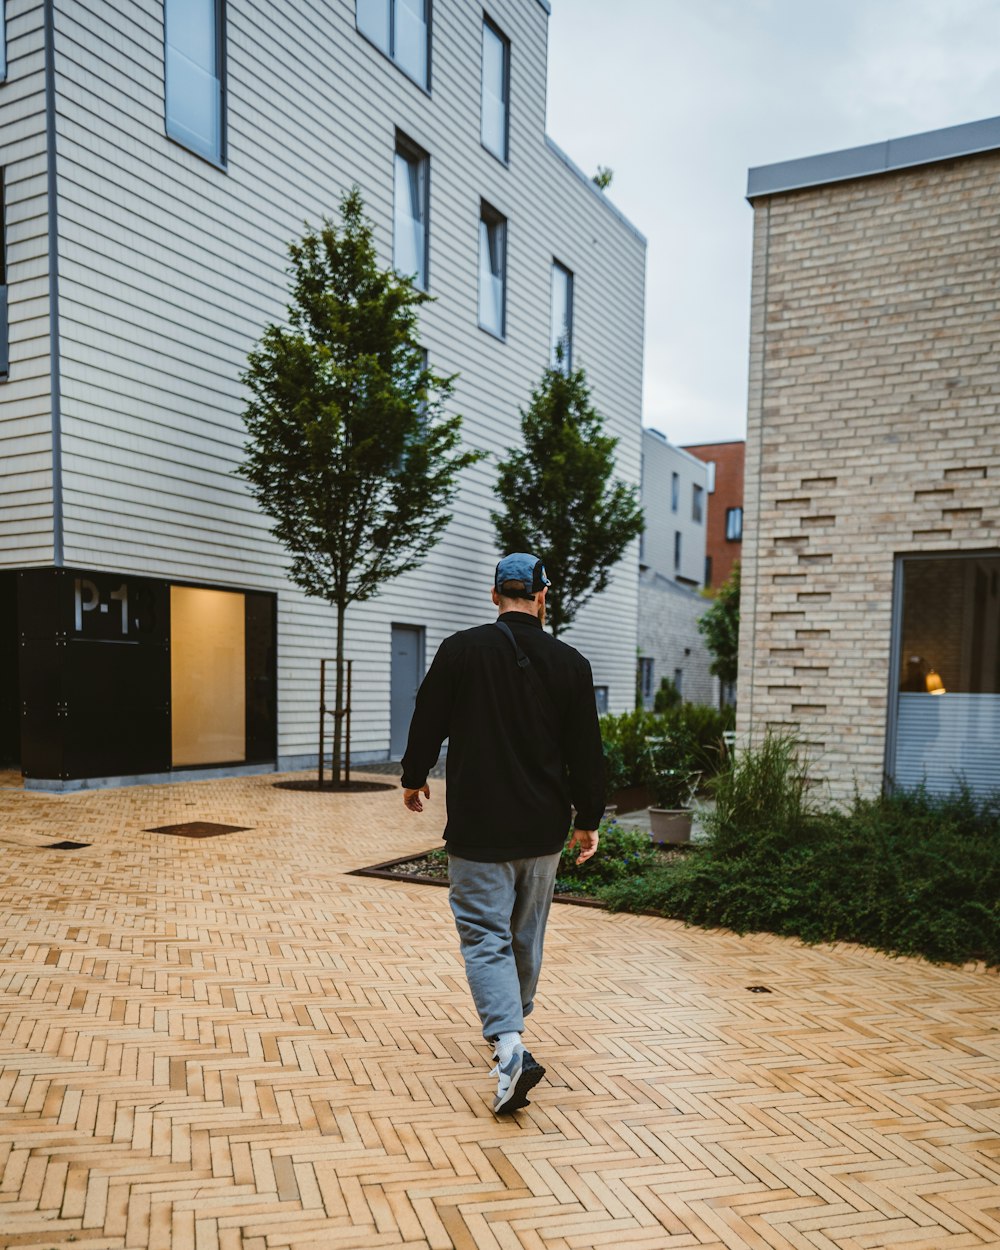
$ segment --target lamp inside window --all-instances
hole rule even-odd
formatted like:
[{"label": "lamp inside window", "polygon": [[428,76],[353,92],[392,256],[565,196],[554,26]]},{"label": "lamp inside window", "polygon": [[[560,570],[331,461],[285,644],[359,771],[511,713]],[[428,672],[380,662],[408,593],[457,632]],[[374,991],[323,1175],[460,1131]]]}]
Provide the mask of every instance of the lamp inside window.
[{"label": "lamp inside window", "polygon": [[935,695],[942,695],[946,693],[946,689],[940,676],[935,670],[931,669],[926,675],[925,681],[925,685],[927,693]]}]

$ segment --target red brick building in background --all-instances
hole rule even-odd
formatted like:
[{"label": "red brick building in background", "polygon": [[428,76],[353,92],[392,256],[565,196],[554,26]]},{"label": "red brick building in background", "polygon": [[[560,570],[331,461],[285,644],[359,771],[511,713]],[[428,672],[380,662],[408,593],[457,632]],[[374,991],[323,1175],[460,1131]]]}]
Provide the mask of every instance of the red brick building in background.
[{"label": "red brick building in background", "polygon": [[727,579],[736,560],[740,559],[742,542],[745,441],[736,441],[684,446],[683,450],[709,465],[709,492],[707,514],[705,587],[718,587]]}]

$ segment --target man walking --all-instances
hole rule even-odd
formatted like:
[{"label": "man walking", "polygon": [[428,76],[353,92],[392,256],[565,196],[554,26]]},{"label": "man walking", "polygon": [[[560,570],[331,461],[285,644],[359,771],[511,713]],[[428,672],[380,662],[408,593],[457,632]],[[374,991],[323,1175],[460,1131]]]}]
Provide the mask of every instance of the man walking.
[{"label": "man walking", "polygon": [[421,797],[430,798],[427,776],[448,738],[446,844],[449,855],[449,898],[456,922],[468,981],[486,1039],[494,1044],[498,1085],[492,1110],[507,1115],[529,1104],[526,1094],[544,1077],[544,1069],[521,1044],[525,1016],[532,1011],[557,868],[575,805],[577,824],[569,846],[579,848],[578,864],[595,854],[604,806],[604,763],[590,665],[578,651],[543,632],[548,581],[541,561],[526,553],[506,555],[497,565],[492,597],[500,612],[497,622],[456,633],[442,643],[418,692],[402,766],[403,803],[413,812],[423,811]]}]

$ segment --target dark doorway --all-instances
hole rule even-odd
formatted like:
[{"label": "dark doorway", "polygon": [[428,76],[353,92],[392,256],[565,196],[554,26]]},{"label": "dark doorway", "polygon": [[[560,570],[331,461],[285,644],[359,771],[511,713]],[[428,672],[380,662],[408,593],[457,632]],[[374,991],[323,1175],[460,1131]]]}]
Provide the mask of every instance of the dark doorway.
[{"label": "dark doorway", "polygon": [[416,693],[422,679],[424,670],[424,628],[393,624],[392,631],[390,751],[393,759],[399,759],[405,750],[410,722],[415,704]]}]

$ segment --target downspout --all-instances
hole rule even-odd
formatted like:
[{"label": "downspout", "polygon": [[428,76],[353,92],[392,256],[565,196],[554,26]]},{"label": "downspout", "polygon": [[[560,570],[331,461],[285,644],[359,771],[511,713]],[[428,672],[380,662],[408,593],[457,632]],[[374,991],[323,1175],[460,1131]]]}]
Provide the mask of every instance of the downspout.
[{"label": "downspout", "polygon": [[64,565],[64,537],[62,471],[60,340],[59,327],[58,214],[56,152],[56,123],[55,36],[54,0],[44,0],[46,138],[47,178],[48,273],[52,449],[53,562],[56,568]]}]

